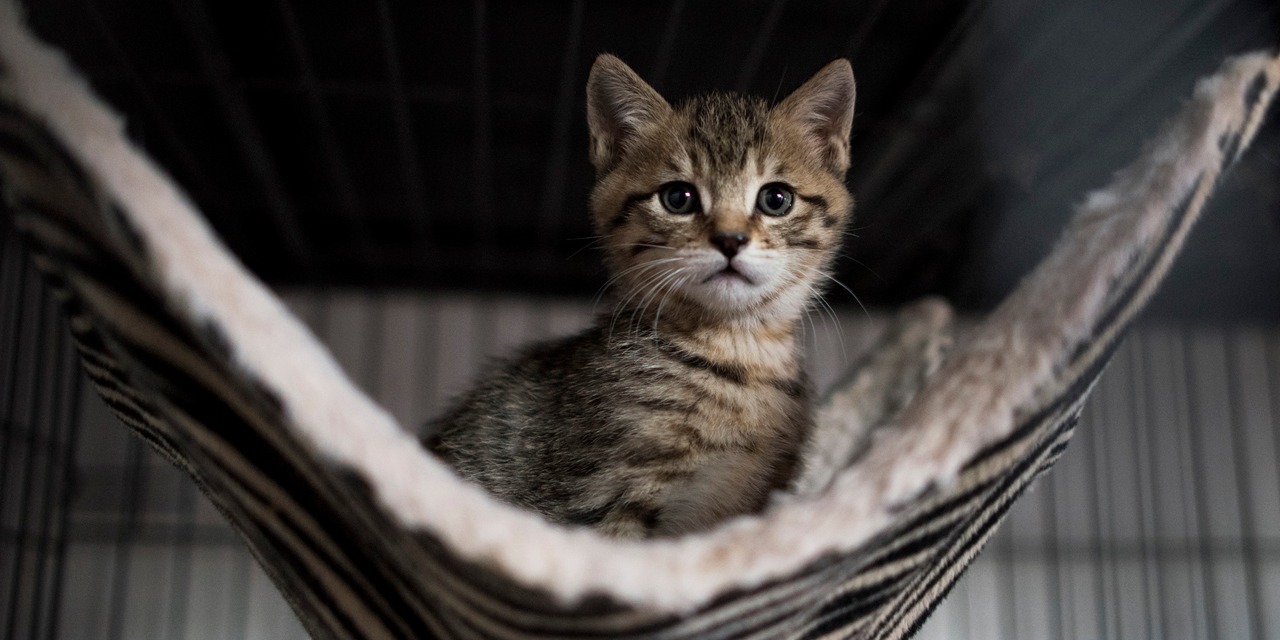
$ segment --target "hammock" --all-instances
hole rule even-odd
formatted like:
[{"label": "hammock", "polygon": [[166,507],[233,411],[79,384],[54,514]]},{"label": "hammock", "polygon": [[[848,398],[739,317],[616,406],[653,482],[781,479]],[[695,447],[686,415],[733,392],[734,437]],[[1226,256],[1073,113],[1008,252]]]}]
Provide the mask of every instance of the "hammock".
[{"label": "hammock", "polygon": [[995,311],[969,329],[952,332],[946,304],[930,300],[906,309],[874,350],[827,395],[795,489],[760,515],[738,518],[708,533],[668,540],[620,542],[546,523],[533,514],[500,503],[455,476],[351,382],[303,325],[225,250],[174,183],[124,137],[121,123],[54,52],[31,37],[13,6],[0,2],[0,181],[5,209],[61,300],[88,375],[119,419],[192,478],[239,532],[314,638],[508,638],[609,636],[659,638],[795,637],[901,638],[914,632],[944,597],[1022,491],[1063,453],[1089,392],[1126,327],[1160,281],[1219,178],[1249,144],[1280,82],[1280,54],[1235,57],[1196,87],[1193,97],[1132,166],[1116,175],[1112,186],[1089,195],[1050,254]]}]

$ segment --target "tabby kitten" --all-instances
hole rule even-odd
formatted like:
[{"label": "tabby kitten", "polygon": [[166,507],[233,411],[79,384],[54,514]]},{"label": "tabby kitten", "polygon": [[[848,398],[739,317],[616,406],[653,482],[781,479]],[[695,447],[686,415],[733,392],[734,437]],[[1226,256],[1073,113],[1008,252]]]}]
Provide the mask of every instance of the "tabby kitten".
[{"label": "tabby kitten", "polygon": [[848,61],[834,60],[778,105],[734,94],[712,93],[672,106],[618,58],[601,54],[591,71],[587,86],[591,160],[598,174],[590,202],[594,226],[601,236],[616,298],[613,308],[582,334],[532,347],[491,374],[440,420],[428,446],[461,474],[502,499],[538,511],[554,522],[592,526],[606,535],[630,537],[673,535],[704,529],[728,517],[762,509],[770,493],[789,482],[811,423],[809,387],[801,366],[800,317],[819,293],[853,205],[845,186],[855,85]]}]

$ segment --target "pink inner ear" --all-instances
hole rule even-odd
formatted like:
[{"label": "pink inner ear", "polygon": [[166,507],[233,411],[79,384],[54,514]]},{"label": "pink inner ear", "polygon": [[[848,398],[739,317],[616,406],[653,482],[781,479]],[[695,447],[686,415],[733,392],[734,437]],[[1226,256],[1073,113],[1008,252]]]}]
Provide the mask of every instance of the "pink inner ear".
[{"label": "pink inner ear", "polygon": [[842,173],[847,170],[849,161],[849,144],[848,139],[851,120],[845,113],[827,110],[809,113],[805,121],[809,142],[822,158],[824,165],[836,172]]}]

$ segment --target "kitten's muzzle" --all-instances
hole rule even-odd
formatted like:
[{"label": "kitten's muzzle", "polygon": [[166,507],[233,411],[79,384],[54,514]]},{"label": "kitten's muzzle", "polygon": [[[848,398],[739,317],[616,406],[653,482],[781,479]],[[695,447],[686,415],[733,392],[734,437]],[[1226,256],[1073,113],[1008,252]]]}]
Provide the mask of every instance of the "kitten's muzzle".
[{"label": "kitten's muzzle", "polygon": [[732,258],[739,252],[740,248],[749,242],[749,237],[746,233],[739,231],[721,231],[713,234],[710,239],[711,244],[715,247],[727,258]]},{"label": "kitten's muzzle", "polygon": [[700,282],[706,284],[716,281],[739,281],[749,285],[755,285],[755,280],[733,263],[734,261],[731,257],[726,259],[723,267],[713,272]]},{"label": "kitten's muzzle", "polygon": [[739,281],[749,285],[755,285],[754,281],[749,277],[729,264],[723,269],[712,274],[702,280],[701,284],[707,284],[716,281]]}]

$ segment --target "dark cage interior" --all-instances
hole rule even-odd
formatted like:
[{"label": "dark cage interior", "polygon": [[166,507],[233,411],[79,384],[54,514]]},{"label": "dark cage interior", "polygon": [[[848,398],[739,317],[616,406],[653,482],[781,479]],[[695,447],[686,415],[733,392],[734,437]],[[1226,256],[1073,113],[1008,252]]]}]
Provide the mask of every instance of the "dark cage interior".
[{"label": "dark cage interior", "polygon": [[[849,57],[859,83],[850,184],[859,201],[857,218],[837,274],[867,305],[900,303],[930,292],[946,295],[964,308],[988,308],[1043,253],[1076,199],[1131,156],[1197,77],[1226,55],[1277,43],[1280,3],[1262,0],[1096,3],[1062,6],[1031,2],[720,2],[618,3],[497,1],[408,3],[363,3],[41,0],[28,7],[35,29],[67,54],[126,119],[130,134],[184,186],[234,252],[269,283],[416,287],[590,295],[604,281],[584,209],[592,177],[588,163],[583,90],[587,70],[597,52],[615,52],[671,99],[712,88],[783,96],[832,57]],[[1232,183],[1239,197],[1200,234],[1181,271],[1195,294],[1171,294],[1166,308],[1182,313],[1280,316],[1280,298],[1243,295],[1241,283],[1280,285],[1280,188],[1276,185],[1277,127],[1273,124],[1256,145],[1271,162],[1249,165]],[[852,305],[852,297],[840,291],[831,302]]]},{"label": "dark cage interior", "polygon": [[[970,313],[990,309],[1046,251],[1084,193],[1106,183],[1224,56],[1280,45],[1280,0],[1046,3],[1027,0],[867,2],[673,0],[655,3],[518,0],[334,3],[185,0],[23,0],[35,32],[61,50],[123,118],[131,138],[183,186],[229,248],[285,298],[364,388],[405,424],[418,424],[460,388],[486,356],[581,325],[604,278],[585,213],[592,175],[588,161],[583,84],[596,53],[616,53],[671,99],[714,88],[782,97],[833,57],[849,57],[859,86],[849,182],[859,207],[836,274],[872,313],[838,287],[827,294],[839,317],[807,337],[820,382],[839,373],[880,320],[875,309],[938,293]],[[1104,376],[1067,457],[1014,508],[1005,526],[921,634],[925,637],[1276,637],[1280,632],[1280,273],[1280,114],[1274,113],[1243,160],[1223,182],[1147,315]],[[0,219],[0,638],[301,638],[302,629],[239,540],[193,484],[125,431],[84,384],[55,301],[18,248],[6,215]]]}]

